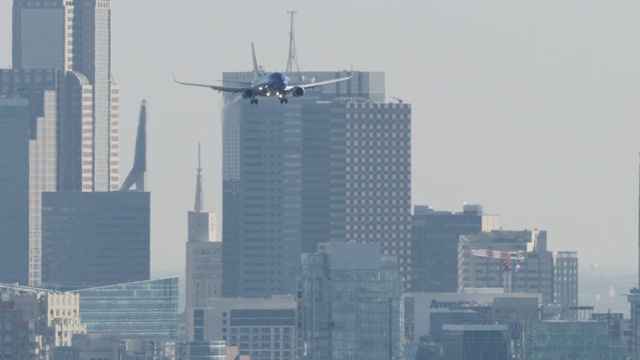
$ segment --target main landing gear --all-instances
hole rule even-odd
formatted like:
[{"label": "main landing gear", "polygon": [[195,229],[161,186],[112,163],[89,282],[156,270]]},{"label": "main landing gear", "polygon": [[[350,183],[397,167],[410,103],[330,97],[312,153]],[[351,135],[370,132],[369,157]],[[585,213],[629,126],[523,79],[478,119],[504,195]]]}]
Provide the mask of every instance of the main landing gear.
[{"label": "main landing gear", "polygon": [[288,103],[288,99],[284,97],[280,97],[280,99],[279,99],[281,104],[285,104]]},{"label": "main landing gear", "polygon": [[258,103],[258,99],[253,98],[250,100],[250,104],[253,105],[255,104],[256,106]]}]

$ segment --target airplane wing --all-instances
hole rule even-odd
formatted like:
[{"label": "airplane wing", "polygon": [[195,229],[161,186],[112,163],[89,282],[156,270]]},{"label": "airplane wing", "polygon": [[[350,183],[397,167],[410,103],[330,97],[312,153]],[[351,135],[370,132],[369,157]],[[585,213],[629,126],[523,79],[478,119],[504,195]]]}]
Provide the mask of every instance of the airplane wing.
[{"label": "airplane wing", "polygon": [[190,83],[178,81],[175,77],[175,73],[174,76],[174,81],[179,84],[184,85],[190,86],[207,87],[217,91],[220,92],[224,91],[225,92],[230,92],[234,93],[241,92],[246,88],[244,87],[222,86],[206,84]]},{"label": "airplane wing", "polygon": [[291,90],[295,87],[297,86],[305,89],[309,89],[329,84],[348,80],[352,78],[352,76],[349,76],[345,77],[317,82],[302,84],[292,85],[288,85],[285,89],[287,92]]}]

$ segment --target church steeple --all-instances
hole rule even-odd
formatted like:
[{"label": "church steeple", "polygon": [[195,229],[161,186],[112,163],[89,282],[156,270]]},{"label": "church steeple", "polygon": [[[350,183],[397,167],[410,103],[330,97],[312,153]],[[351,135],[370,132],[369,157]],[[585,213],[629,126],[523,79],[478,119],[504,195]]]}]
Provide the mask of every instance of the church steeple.
[{"label": "church steeple", "polygon": [[203,212],[203,202],[202,179],[201,156],[201,148],[199,142],[198,147],[198,158],[197,179],[196,186],[195,203],[194,210],[197,212]]}]

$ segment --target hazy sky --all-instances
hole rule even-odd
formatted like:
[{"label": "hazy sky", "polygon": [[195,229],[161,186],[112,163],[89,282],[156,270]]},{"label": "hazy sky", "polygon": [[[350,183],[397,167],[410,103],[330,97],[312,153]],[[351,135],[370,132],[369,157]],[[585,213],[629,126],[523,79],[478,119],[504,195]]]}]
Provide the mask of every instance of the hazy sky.
[{"label": "hazy sky", "polygon": [[[548,229],[550,250],[578,250],[581,264],[622,265],[637,266],[638,192],[638,153],[640,149],[640,49],[636,35],[640,33],[640,1],[449,1],[269,1],[259,2],[184,0],[176,1],[140,0],[112,0],[112,70],[121,87],[121,179],[125,178],[133,162],[133,150],[140,100],[148,99],[148,177],[152,200],[152,268],[176,268],[184,266],[187,211],[193,208],[198,141],[202,141],[206,207],[216,211],[221,225],[221,95],[207,89],[182,87],[172,82],[171,70],[188,82],[216,82],[224,71],[249,71],[251,66],[250,43],[254,41],[259,63],[269,70],[285,70],[287,59],[289,24],[288,9],[297,9],[296,24],[297,53],[302,70],[338,70],[385,71],[388,96],[397,96],[412,104],[413,204],[428,204],[436,209],[460,211],[464,202],[484,204],[485,212],[500,215],[503,229]],[[11,0],[0,0],[0,67],[11,67]]]}]

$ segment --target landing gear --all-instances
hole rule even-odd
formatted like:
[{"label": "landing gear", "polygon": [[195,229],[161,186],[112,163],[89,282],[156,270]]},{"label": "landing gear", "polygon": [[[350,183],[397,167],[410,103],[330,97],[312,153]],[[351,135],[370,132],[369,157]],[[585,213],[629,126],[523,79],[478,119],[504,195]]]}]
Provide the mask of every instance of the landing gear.
[{"label": "landing gear", "polygon": [[288,99],[284,97],[281,97],[280,99],[280,103],[283,104],[284,104],[288,103]]},{"label": "landing gear", "polygon": [[251,105],[256,104],[257,106],[258,102],[258,99],[253,98],[250,100],[250,103]]}]

